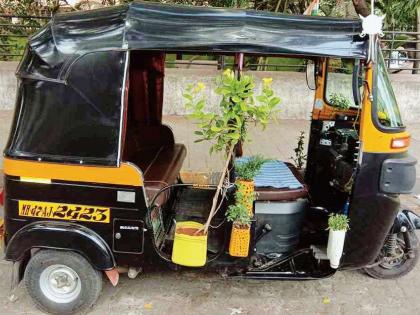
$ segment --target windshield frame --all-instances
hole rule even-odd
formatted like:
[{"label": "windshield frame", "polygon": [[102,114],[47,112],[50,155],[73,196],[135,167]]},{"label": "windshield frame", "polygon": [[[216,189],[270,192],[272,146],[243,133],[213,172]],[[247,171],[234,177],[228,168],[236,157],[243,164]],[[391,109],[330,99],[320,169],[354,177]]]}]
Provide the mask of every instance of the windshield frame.
[{"label": "windshield frame", "polygon": [[[357,62],[359,61],[362,67],[362,64],[361,59],[353,58],[332,57],[328,57],[327,59],[326,57],[325,78],[324,89],[323,94],[324,102],[329,106],[333,108],[335,108],[339,111],[357,111],[362,109],[362,103],[361,101],[359,106],[358,106],[355,101],[354,96],[354,79],[353,75],[354,68]],[[328,69],[331,59],[342,59],[351,60],[353,63],[353,67],[352,72],[353,73],[349,74],[351,78],[351,89],[352,93],[351,100],[350,100],[352,104],[350,105],[348,109],[341,109],[331,103],[327,95],[328,85],[329,76],[330,72]]]},{"label": "windshield frame", "polygon": [[[401,119],[403,126],[396,127],[385,126],[379,121],[378,112],[378,85],[379,71],[380,73],[379,67],[380,59],[383,58],[382,52],[378,44],[377,48],[376,61],[374,64],[373,71],[373,86],[372,93],[373,99],[371,109],[371,114],[373,123],[376,128],[381,131],[385,133],[396,133],[403,132],[407,129],[404,123]],[[400,115],[401,115],[400,108],[396,99],[396,104]],[[388,75],[388,79],[390,80],[391,89],[392,87],[392,83]],[[392,89],[392,93],[395,95],[394,91]]]}]

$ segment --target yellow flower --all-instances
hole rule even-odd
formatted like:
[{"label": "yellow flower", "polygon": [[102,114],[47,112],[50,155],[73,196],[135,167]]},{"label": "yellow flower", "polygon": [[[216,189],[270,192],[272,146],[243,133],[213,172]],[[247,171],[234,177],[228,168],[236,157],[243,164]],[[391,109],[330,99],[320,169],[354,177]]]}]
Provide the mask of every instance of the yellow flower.
[{"label": "yellow flower", "polygon": [[231,69],[227,69],[223,72],[223,76],[230,77],[228,78],[233,78],[234,74],[232,70]]},{"label": "yellow flower", "polygon": [[386,113],[382,111],[379,111],[378,114],[378,118],[381,120],[387,120],[388,118]]},{"label": "yellow flower", "polygon": [[265,86],[267,86],[271,85],[271,84],[273,80],[272,78],[263,78],[264,87]]},{"label": "yellow flower", "polygon": [[206,86],[205,85],[203,82],[198,82],[196,86],[196,91],[197,93],[205,89]]}]

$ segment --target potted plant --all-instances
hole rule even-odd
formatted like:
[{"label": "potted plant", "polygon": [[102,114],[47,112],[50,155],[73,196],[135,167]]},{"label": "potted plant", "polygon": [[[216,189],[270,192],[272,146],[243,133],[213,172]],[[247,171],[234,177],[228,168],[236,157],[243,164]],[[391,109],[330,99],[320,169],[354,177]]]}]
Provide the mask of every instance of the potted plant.
[{"label": "potted plant", "polygon": [[304,169],[305,163],[307,159],[307,155],[305,153],[304,143],[305,137],[305,132],[301,130],[299,137],[296,139],[298,140],[296,148],[292,149],[294,150],[294,156],[291,157],[296,167],[296,168],[303,177],[304,173]]},{"label": "potted plant", "polygon": [[236,76],[232,70],[228,69],[216,80],[216,87],[215,92],[221,96],[220,107],[220,112],[214,112],[206,109],[206,98],[203,92],[205,87],[203,83],[189,84],[184,92],[183,96],[186,101],[185,107],[191,111],[190,117],[197,121],[198,130],[194,133],[199,137],[195,142],[204,141],[211,141],[212,145],[209,153],[224,151],[226,152],[226,162],[223,169],[212,204],[209,216],[204,228],[204,233],[207,234],[210,223],[215,213],[217,207],[217,203],[230,162],[232,158],[235,145],[248,140],[247,135],[247,127],[249,123],[258,123],[265,127],[273,116],[276,107],[281,100],[274,93],[271,87],[272,79],[268,78],[263,79],[263,86],[261,94],[254,99],[254,92],[255,84],[252,77],[248,75],[242,75]]},{"label": "potted plant", "polygon": [[236,194],[236,203],[229,206],[227,213],[227,220],[232,223],[231,236],[229,246],[229,255],[237,257],[247,257],[249,252],[250,234],[250,228],[252,216],[241,198],[240,194]]},{"label": "potted plant", "polygon": [[229,207],[226,213],[228,221],[232,222],[232,227],[229,248],[229,253],[231,256],[242,257],[247,257],[249,252],[250,234],[250,225],[253,214],[253,203],[255,198],[254,185],[254,179],[260,170],[265,161],[263,157],[259,156],[255,156],[245,159],[237,160],[235,163],[235,168],[236,178],[235,182],[236,188],[235,199],[235,203]]},{"label": "potted plant", "polygon": [[349,228],[349,220],[347,216],[343,214],[330,214],[328,221],[328,227],[329,233],[327,249],[327,256],[330,261],[331,268],[338,268],[343,251],[344,244],[345,238],[346,233]]},{"label": "potted plant", "polygon": [[258,155],[245,159],[240,159],[235,162],[235,171],[236,177],[235,181],[237,192],[243,196],[241,199],[248,210],[248,212],[252,215],[253,211],[254,191],[254,178],[259,172],[261,168],[266,161],[262,156]]}]

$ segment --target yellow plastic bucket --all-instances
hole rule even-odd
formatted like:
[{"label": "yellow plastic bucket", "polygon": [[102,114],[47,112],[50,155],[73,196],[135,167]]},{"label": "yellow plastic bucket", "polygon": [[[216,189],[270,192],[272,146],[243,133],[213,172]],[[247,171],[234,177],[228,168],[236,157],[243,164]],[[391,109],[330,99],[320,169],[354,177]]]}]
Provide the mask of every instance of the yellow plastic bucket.
[{"label": "yellow plastic bucket", "polygon": [[207,235],[194,235],[194,232],[204,227],[203,224],[191,221],[184,222],[177,222],[175,232],[172,255],[172,262],[180,265],[192,267],[200,267],[205,265],[207,256]]}]

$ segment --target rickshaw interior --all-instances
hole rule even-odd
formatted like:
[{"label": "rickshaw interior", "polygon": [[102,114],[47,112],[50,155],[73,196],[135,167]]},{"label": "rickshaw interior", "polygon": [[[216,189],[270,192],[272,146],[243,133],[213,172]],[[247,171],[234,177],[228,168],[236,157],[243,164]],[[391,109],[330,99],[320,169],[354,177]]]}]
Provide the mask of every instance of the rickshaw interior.
[{"label": "rickshaw interior", "polygon": [[[290,163],[285,163],[300,185],[282,188],[256,187],[255,215],[252,227],[252,244],[255,249],[254,264],[259,264],[270,259],[277,258],[313,246],[325,247],[327,240],[326,228],[328,213],[341,211],[348,205],[359,152],[360,92],[363,88],[363,78],[359,61],[315,57],[308,59],[314,65],[312,74],[306,73],[307,80],[314,80],[314,87],[302,85],[301,89],[314,88],[314,102],[307,155],[307,167],[304,175]],[[138,51],[130,51],[128,74],[126,80],[126,115],[123,126],[123,160],[133,163],[142,170],[149,209],[148,217],[153,227],[155,248],[163,258],[170,261],[175,226],[175,222],[191,220],[204,223],[208,216],[215,190],[214,186],[202,186],[182,182],[180,175],[187,152],[185,144],[178,143],[172,129],[162,122],[165,63],[165,53],[154,51]],[[228,239],[229,224],[225,221],[226,206],[233,202],[232,189],[226,189],[219,197],[219,210],[211,223],[208,245],[208,263],[223,255]],[[339,91],[346,94],[347,103],[343,105],[336,100]],[[345,86],[338,86],[334,78],[336,76],[346,76]],[[226,57],[233,62],[229,66],[237,71],[236,58],[232,54]],[[244,71],[253,70],[250,61],[244,64]],[[255,60],[255,56],[245,55],[245,60]],[[212,54],[214,60],[223,56]],[[269,156],[277,159],[289,157]],[[282,104],[282,106],[293,106],[293,104]],[[279,59],[283,56],[273,56]]]}]

